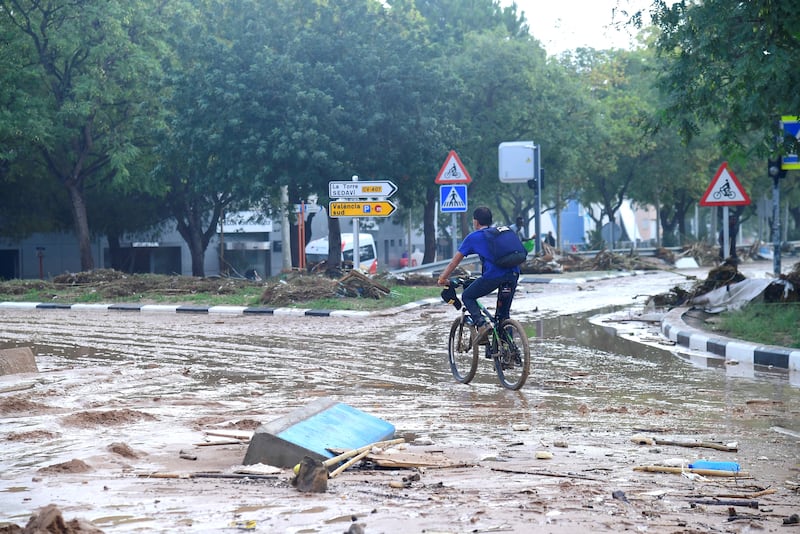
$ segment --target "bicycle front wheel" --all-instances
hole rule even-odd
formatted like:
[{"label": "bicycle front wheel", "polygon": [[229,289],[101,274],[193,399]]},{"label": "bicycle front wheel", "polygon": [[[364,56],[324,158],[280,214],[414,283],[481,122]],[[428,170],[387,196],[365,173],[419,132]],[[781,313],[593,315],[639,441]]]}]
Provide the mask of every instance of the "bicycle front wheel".
[{"label": "bicycle front wheel", "polygon": [[495,367],[500,383],[507,389],[518,390],[523,386],[529,374],[530,368],[530,350],[528,338],[523,327],[518,321],[511,319],[503,321],[497,347],[497,351],[493,356]]},{"label": "bicycle front wheel", "polygon": [[448,354],[451,371],[456,380],[461,383],[468,384],[474,377],[477,370],[478,360],[477,353],[473,352],[472,341],[471,327],[463,322],[463,317],[455,320],[451,326],[448,343]]}]

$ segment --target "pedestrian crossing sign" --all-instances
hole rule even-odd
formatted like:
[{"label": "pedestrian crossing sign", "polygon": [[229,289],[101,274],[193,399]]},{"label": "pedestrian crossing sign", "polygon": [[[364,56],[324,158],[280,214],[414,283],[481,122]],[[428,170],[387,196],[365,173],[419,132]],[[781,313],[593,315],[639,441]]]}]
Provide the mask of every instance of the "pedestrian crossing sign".
[{"label": "pedestrian crossing sign", "polygon": [[440,185],[440,200],[441,212],[446,213],[467,212],[467,188],[466,184],[452,184],[450,185]]}]

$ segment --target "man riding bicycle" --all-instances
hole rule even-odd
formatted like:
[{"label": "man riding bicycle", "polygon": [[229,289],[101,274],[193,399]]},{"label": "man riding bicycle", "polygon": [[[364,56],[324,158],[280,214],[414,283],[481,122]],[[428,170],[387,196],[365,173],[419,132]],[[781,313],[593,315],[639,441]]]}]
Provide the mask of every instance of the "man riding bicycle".
[{"label": "man riding bicycle", "polygon": [[437,283],[443,286],[449,285],[449,277],[458,266],[464,257],[477,253],[482,263],[482,274],[464,290],[461,297],[464,305],[468,311],[472,322],[478,331],[479,340],[491,327],[483,317],[477,303],[477,299],[489,294],[500,287],[496,313],[499,323],[510,317],[510,309],[520,272],[519,266],[504,268],[492,263],[488,240],[488,236],[484,230],[492,225],[492,213],[488,207],[482,206],[475,209],[473,213],[473,223],[474,231],[467,235],[454,255],[452,259],[438,278]]}]

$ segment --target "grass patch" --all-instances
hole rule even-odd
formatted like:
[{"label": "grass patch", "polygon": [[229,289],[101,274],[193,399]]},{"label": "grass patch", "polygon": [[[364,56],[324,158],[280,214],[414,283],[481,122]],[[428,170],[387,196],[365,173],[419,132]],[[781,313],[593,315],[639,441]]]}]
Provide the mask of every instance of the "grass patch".
[{"label": "grass patch", "polygon": [[336,310],[375,311],[400,306],[416,301],[440,296],[441,288],[434,286],[410,286],[398,285],[391,287],[391,293],[387,296],[377,299],[362,297],[332,297],[315,299],[302,302],[288,304],[289,307]]},{"label": "grass patch", "polygon": [[415,301],[438,296],[441,289],[434,285],[404,285],[391,280],[381,280],[380,284],[391,289],[390,294],[377,298],[337,295],[337,280],[315,275],[278,276],[261,282],[234,279],[152,275],[125,275],[117,272],[100,270],[92,273],[81,273],[60,281],[22,280],[0,281],[0,302],[33,302],[69,304],[86,303],[176,304],[202,306],[237,306],[254,307],[261,306],[340,310],[375,311],[403,305]]},{"label": "grass patch", "polygon": [[737,311],[725,312],[720,315],[719,327],[722,333],[731,337],[755,343],[774,345],[793,348],[800,348],[800,303],[773,303],[753,302]]}]

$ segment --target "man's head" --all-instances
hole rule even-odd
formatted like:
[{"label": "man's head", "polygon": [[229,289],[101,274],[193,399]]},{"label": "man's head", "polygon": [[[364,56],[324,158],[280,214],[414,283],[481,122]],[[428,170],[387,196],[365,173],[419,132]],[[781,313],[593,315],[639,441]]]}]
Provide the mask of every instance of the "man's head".
[{"label": "man's head", "polygon": [[473,219],[477,222],[479,226],[491,226],[492,222],[492,214],[489,208],[484,206],[476,208],[473,212]]},{"label": "man's head", "polygon": [[523,225],[524,227],[524,221],[523,217],[519,216],[518,216],[515,221],[515,223],[520,229]]}]

